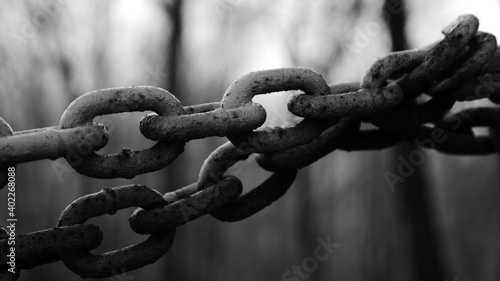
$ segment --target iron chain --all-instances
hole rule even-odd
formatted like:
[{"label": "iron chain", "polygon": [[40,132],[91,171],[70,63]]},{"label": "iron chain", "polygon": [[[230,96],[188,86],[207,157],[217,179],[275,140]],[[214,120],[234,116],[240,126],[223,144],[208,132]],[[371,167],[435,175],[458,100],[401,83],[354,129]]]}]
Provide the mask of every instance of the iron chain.
[{"label": "iron chain", "polygon": [[[308,69],[295,67],[252,72],[235,81],[226,91],[221,102],[184,107],[174,95],[162,89],[148,86],[102,89],[84,94],[71,103],[65,111],[58,126],[27,131],[13,131],[7,122],[0,117],[0,188],[7,184],[7,167],[34,160],[64,158],[78,173],[95,178],[133,178],[137,175],[162,169],[174,161],[189,140],[215,136],[226,136],[230,141],[215,150],[204,162],[197,182],[163,195],[144,185],[129,185],[110,188],[78,198],[63,211],[55,228],[19,235],[17,239],[17,266],[28,269],[45,263],[62,260],[67,267],[83,278],[111,276],[153,263],[168,251],[174,239],[176,227],[207,214],[223,221],[239,221],[255,214],[281,197],[293,183],[298,170],[311,164],[335,150],[378,150],[390,147],[400,142],[429,139],[438,133],[446,136],[446,141],[427,147],[451,154],[478,155],[498,152],[500,146],[497,129],[500,123],[500,107],[473,108],[449,113],[455,102],[489,98],[492,103],[500,104],[500,52],[493,35],[478,31],[479,21],[474,15],[463,15],[443,30],[445,38],[437,44],[421,49],[391,53],[377,60],[366,72],[360,82],[327,85],[320,74]],[[140,131],[147,138],[158,142],[153,147],[139,152],[124,148],[118,154],[100,155],[95,152],[108,144],[109,136],[106,126],[92,122],[95,116],[132,111],[154,111],[140,121]],[[103,236],[99,227],[85,222],[88,218],[116,212],[130,206],[139,206],[129,218],[131,228],[137,233],[151,235],[143,243],[96,256],[87,252],[100,245]],[[266,110],[251,100],[255,95],[299,89],[304,94],[293,94],[288,101],[288,111],[305,119],[290,129],[280,127],[257,129],[266,120]],[[256,188],[242,196],[242,183],[238,178],[224,174],[232,165],[249,157],[256,152],[259,166],[274,173]],[[10,274],[4,266],[7,262],[7,231],[0,229],[0,277],[4,280],[17,280],[19,273]],[[488,135],[476,136],[472,129],[479,126],[491,128]],[[375,129],[359,129],[362,122],[374,124]]]}]

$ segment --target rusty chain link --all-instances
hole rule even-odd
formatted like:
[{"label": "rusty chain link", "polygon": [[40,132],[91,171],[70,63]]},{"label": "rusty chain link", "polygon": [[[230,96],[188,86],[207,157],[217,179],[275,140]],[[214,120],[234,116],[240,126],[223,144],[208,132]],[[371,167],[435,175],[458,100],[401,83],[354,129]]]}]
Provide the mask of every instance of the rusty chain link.
[{"label": "rusty chain link", "polygon": [[[63,211],[55,228],[16,236],[16,274],[7,272],[9,232],[0,228],[0,280],[18,280],[20,269],[28,269],[46,263],[62,260],[67,267],[83,278],[98,278],[116,275],[153,263],[168,251],[174,239],[176,227],[207,214],[223,221],[238,221],[253,215],[279,199],[292,185],[299,169],[309,165],[335,150],[378,150],[390,147],[402,141],[415,142],[424,147],[450,154],[477,155],[499,152],[500,108],[496,106],[465,109],[457,112],[450,112],[456,102],[488,98],[493,104],[500,104],[500,54],[494,35],[478,31],[479,21],[474,15],[463,15],[443,30],[445,39],[425,48],[391,53],[379,59],[369,67],[360,82],[327,85],[322,76],[308,69],[295,67],[251,72],[231,84],[219,102],[184,107],[175,96],[160,88],[145,86],[96,90],[80,96],[67,107],[58,126],[24,131],[14,131],[4,119],[0,118],[0,189],[8,183],[7,167],[35,160],[64,158],[78,173],[95,178],[133,178],[137,175],[162,169],[174,161],[189,140],[215,136],[226,136],[230,141],[215,150],[204,162],[197,182],[163,195],[144,185],[129,185],[109,188],[78,198]],[[116,154],[100,155],[95,152],[108,144],[109,136],[106,126],[92,122],[96,116],[133,111],[154,111],[141,119],[140,131],[147,138],[158,142],[152,147],[138,152],[125,148]],[[99,246],[103,236],[100,228],[84,221],[90,218],[115,212],[130,206],[138,206],[129,219],[130,226],[135,233],[151,235],[144,242],[107,253],[96,255],[87,252]],[[266,120],[266,112],[262,106],[251,101],[257,95],[290,90],[302,91],[290,96],[287,109],[292,113],[305,119],[291,128],[259,128]],[[256,188],[241,196],[242,184],[238,178],[225,174],[229,167],[255,153],[258,165],[274,173]],[[475,135],[473,127],[489,127],[488,135]],[[447,139],[440,143],[425,142],[438,136]],[[376,128],[360,129],[361,122],[373,124]]]}]

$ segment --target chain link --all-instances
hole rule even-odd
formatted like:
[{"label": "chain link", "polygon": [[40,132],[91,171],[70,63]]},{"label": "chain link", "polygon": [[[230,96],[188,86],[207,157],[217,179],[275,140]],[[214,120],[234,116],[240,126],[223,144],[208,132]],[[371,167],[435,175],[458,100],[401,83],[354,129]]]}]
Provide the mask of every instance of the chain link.
[{"label": "chain link", "polygon": [[[335,150],[378,150],[390,147],[404,140],[449,154],[474,155],[497,153],[500,147],[498,130],[500,122],[500,107],[472,108],[449,113],[456,102],[488,98],[493,103],[500,104],[500,53],[493,35],[478,31],[479,20],[471,15],[464,15],[442,30],[446,37],[441,41],[421,49],[391,53],[378,59],[368,68],[360,82],[327,85],[320,74],[304,68],[285,68],[252,72],[235,81],[226,91],[221,102],[184,106],[171,93],[159,88],[146,86],[97,90],[83,95],[71,103],[65,111],[58,126],[24,131],[14,131],[4,119],[0,118],[0,187],[7,184],[7,167],[34,160],[64,158],[78,173],[95,178],[133,178],[137,175],[162,169],[174,161],[183,150],[186,141],[213,136],[226,136],[230,141],[216,149],[202,164],[198,181],[163,195],[144,185],[129,185],[110,188],[78,198],[63,211],[55,228],[24,234],[17,236],[17,265],[24,270],[59,259],[71,270],[83,278],[99,278],[111,276],[153,263],[168,251],[173,241],[176,227],[207,214],[223,221],[239,221],[255,214],[283,196],[293,183],[299,169],[309,165]],[[118,154],[100,155],[95,153],[109,142],[109,134],[105,126],[92,121],[97,116],[130,111],[154,111],[141,119],[140,131],[146,138],[159,142],[151,148],[139,151],[124,148]],[[90,218],[115,212],[130,206],[138,206],[129,219],[130,227],[137,233],[151,235],[144,242],[107,253],[96,255],[87,252],[99,246],[103,236],[99,227],[85,222]],[[289,111],[305,119],[291,128],[259,128],[267,118],[263,106],[251,102],[255,95],[299,89],[302,93],[292,94],[288,102]],[[258,165],[274,173],[257,187],[242,195],[242,183],[238,178],[226,175],[226,171],[239,161],[247,159],[255,152]],[[8,236],[6,230],[0,229],[0,264],[8,263]],[[12,275],[4,265],[0,272],[1,280],[18,280],[19,270]],[[473,127],[489,127],[488,134],[476,136]],[[369,123],[378,128],[360,129],[361,122]],[[444,140],[439,142],[427,141],[437,138]]]},{"label": "chain link", "polygon": [[[94,91],[81,96],[71,103],[62,115],[59,126],[64,129],[92,124],[93,118],[100,115],[136,111],[152,110],[163,116],[174,115],[180,115],[184,112],[180,101],[167,91],[154,87],[139,86],[138,87],[103,89]],[[184,142],[159,142],[149,149],[134,151],[125,148],[118,154],[98,155],[93,150],[85,153],[83,157],[74,158],[73,155],[68,155],[65,160],[78,172],[89,177],[100,178],[114,178],[121,177],[129,179],[141,174],[161,169],[171,163],[179,154],[183,152]]]},{"label": "chain link", "polygon": [[[265,94],[273,92],[292,90],[302,90],[306,95],[319,96],[323,96],[329,94],[329,88],[322,76],[308,69],[302,68],[282,68],[249,73],[233,83],[225,92],[222,102],[224,109],[241,108],[252,104],[251,99],[256,95]],[[247,132],[236,134],[228,134],[227,138],[239,148],[244,149],[248,149],[255,153],[276,152],[282,152],[294,147],[308,143],[318,137],[327,123],[321,120],[306,118],[294,127],[284,129],[277,126],[271,130],[266,130]]]},{"label": "chain link", "polygon": [[224,136],[231,133],[239,133],[248,131],[257,128],[264,123],[266,116],[265,110],[261,105],[257,104],[235,109],[227,110],[223,110],[220,103],[212,103],[205,105],[200,105],[189,114],[185,108],[186,115],[176,116],[159,116],[155,114],[148,114],[140,121],[140,130],[143,135],[149,139],[161,141],[185,141],[213,136]]},{"label": "chain link", "polygon": [[19,131],[14,133],[14,135],[8,138],[0,138],[0,151],[2,158],[0,161],[0,165],[4,166],[10,163],[20,163],[43,159],[56,159],[67,155],[77,151],[95,151],[101,149],[107,144],[109,137],[107,130],[103,124],[92,124],[91,125],[72,128],[70,129],[61,129],[58,127],[45,128],[27,131]]},{"label": "chain link", "polygon": [[[92,254],[85,250],[75,251],[66,251],[61,253],[61,259],[68,268],[79,275],[83,278],[99,278],[112,276],[121,271],[129,271],[149,264],[154,262],[167,252],[172,244],[175,232],[173,227],[162,232],[151,234],[148,239],[140,243],[119,250],[97,255]],[[58,220],[57,226],[63,226],[83,224],[87,220],[94,217],[106,214],[114,214],[119,210],[133,206],[138,206],[147,209],[152,209],[160,207],[164,202],[162,195],[156,191],[146,186],[140,185],[127,185],[122,187],[104,188],[102,191],[84,196],[76,200],[65,209]]]},{"label": "chain link", "polygon": [[[1,140],[10,139],[6,137],[10,137],[13,136],[13,131],[11,127],[4,119],[0,117],[0,142]],[[0,164],[0,189],[2,189],[8,182],[8,172],[7,165],[3,166],[5,165]],[[7,150],[5,149],[9,147],[7,146],[1,146],[2,151],[3,150]],[[14,164],[10,165],[15,167]],[[3,159],[3,153],[2,155],[1,153],[2,157]]]}]

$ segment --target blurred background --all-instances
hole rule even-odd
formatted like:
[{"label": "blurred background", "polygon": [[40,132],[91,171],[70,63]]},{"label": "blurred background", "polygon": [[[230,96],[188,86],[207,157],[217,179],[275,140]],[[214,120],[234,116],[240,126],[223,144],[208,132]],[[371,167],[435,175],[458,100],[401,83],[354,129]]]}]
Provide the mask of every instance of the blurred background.
[{"label": "blurred background", "polygon": [[[167,89],[186,105],[220,101],[225,90],[234,80],[251,71],[288,66],[308,67],[321,74],[328,83],[359,81],[364,71],[376,58],[393,50],[422,47],[443,38],[441,29],[461,14],[472,13],[480,19],[480,30],[500,35],[500,6],[498,1],[437,1],[331,0],[241,1],[237,0],[145,1],[79,1],[47,0],[18,1],[8,0],[0,3],[0,114],[16,131],[57,125],[64,110],[78,96],[95,89],[149,84]],[[241,222],[227,224],[207,216],[178,228],[172,249],[156,263],[108,280],[383,280],[500,280],[500,200],[498,155],[475,157],[448,156],[428,150],[425,163],[392,191],[383,176],[388,170],[396,174],[399,154],[406,158],[412,147],[400,144],[396,148],[370,152],[334,152],[300,172],[294,184],[284,197],[263,211]],[[61,212],[75,199],[103,188],[129,184],[145,184],[163,193],[180,188],[196,180],[203,161],[226,138],[208,138],[187,143],[183,154],[169,166],[159,171],[138,176],[131,180],[119,179],[105,180],[88,178],[68,169],[64,159],[39,161],[17,165],[17,234],[54,227]],[[155,144],[140,135],[138,125],[145,112],[97,117],[95,121],[111,120],[113,127],[109,143],[101,153],[117,152],[123,147],[142,149]],[[104,242],[94,253],[117,249],[146,239],[129,229],[127,219],[133,207],[113,215],[90,220],[103,228]],[[295,118],[286,111],[286,92],[254,98],[268,110],[266,125],[281,125]],[[81,280],[59,261],[23,271],[20,280]],[[317,268],[300,274],[283,274],[303,265],[320,244],[318,238],[340,244]],[[252,158],[231,171],[243,180],[245,192],[271,175],[258,167]],[[6,203],[1,203],[0,220],[5,222]],[[0,193],[0,202],[7,202],[4,188]]]}]

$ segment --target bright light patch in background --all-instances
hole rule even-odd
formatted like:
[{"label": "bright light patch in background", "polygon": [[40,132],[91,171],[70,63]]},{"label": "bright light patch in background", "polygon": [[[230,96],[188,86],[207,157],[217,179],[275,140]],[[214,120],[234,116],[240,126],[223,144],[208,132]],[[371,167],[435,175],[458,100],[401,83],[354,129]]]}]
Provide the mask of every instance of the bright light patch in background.
[{"label": "bright light patch in background", "polygon": [[152,8],[153,8],[150,1],[140,1],[118,0],[114,6],[113,10],[116,16],[116,19],[120,21],[122,24],[127,25],[134,26],[140,28],[140,25],[150,21],[150,17]]},{"label": "bright light patch in background", "polygon": [[422,0],[424,1],[408,1],[409,9],[409,14],[407,26],[408,39],[411,47],[416,48],[421,47],[443,38],[443,36],[440,30],[455,19],[462,14],[472,14],[479,18],[480,22],[479,29],[490,33],[496,36],[500,35],[500,2],[496,0],[473,1],[461,0],[454,1],[450,0],[442,1]]}]

